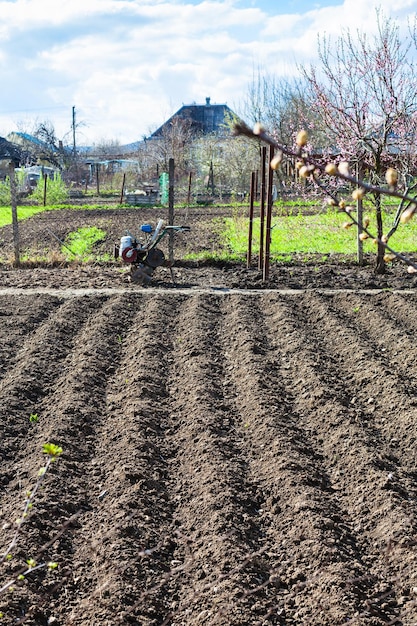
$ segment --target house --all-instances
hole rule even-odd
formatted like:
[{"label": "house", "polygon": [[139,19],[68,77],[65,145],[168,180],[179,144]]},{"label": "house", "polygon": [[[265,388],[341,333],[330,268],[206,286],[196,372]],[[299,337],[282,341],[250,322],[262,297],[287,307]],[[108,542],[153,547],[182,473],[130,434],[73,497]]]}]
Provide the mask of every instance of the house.
[{"label": "house", "polygon": [[199,105],[195,103],[188,105],[184,105],[171,117],[150,136],[150,139],[156,139],[162,137],[167,130],[173,125],[174,121],[179,119],[190,123],[191,132],[196,135],[201,135],[216,134],[220,136],[229,136],[231,132],[227,125],[227,120],[237,117],[233,111],[225,104],[211,104],[211,99],[207,96],[205,104]]},{"label": "house", "polygon": [[13,131],[7,136],[7,140],[19,147],[22,153],[26,154],[26,164],[32,164],[37,163],[43,165],[57,167],[61,168],[64,151],[64,147],[58,149],[54,146],[45,142],[31,134],[22,132],[17,132]]},{"label": "house", "polygon": [[21,152],[19,148],[15,145],[4,138],[0,136],[0,159],[5,160],[9,162],[12,161],[16,165],[18,165],[21,158]]},{"label": "house", "polygon": [[10,163],[13,163],[14,167],[17,167],[20,163],[22,158],[22,154],[19,148],[15,145],[8,141],[4,138],[0,136],[0,180],[6,178],[10,173]]}]

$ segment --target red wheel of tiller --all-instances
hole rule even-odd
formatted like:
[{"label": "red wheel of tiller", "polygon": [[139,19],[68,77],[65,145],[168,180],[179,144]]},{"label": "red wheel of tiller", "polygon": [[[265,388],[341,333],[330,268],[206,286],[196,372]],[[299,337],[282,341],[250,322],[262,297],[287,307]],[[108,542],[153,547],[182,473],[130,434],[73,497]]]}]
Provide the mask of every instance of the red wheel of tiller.
[{"label": "red wheel of tiller", "polygon": [[125,262],[132,263],[136,261],[137,259],[137,251],[136,249],[131,247],[126,247],[122,252],[122,257]]}]

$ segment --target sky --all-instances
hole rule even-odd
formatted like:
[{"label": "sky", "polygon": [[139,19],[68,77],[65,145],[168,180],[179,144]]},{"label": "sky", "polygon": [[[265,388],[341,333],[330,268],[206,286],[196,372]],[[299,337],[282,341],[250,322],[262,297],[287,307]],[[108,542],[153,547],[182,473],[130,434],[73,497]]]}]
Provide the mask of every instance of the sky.
[{"label": "sky", "polygon": [[417,13],[417,0],[315,0],[0,0],[0,136],[7,136],[11,131],[32,132],[36,124],[46,121],[53,125],[58,138],[72,144],[71,127],[75,110],[76,140],[79,145],[116,141],[124,144],[140,140],[155,130],[184,104],[204,104],[208,96],[213,104],[226,104],[239,114],[254,72],[259,70],[278,77],[296,75],[299,64],[315,63],[317,56],[317,34],[338,38],[346,30],[372,32],[376,27],[376,8],[405,26]]}]

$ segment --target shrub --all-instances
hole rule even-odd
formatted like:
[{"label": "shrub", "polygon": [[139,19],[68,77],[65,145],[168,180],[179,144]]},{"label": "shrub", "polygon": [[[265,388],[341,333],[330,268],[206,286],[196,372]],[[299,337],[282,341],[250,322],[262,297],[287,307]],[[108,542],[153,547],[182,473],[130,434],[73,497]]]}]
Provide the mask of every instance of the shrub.
[{"label": "shrub", "polygon": [[[59,172],[57,172],[53,179],[48,177],[47,179],[46,198],[47,204],[61,204],[66,202],[69,197],[69,191],[64,182]],[[43,203],[44,195],[44,179],[40,178],[37,185],[32,194],[32,198],[39,203]]]}]

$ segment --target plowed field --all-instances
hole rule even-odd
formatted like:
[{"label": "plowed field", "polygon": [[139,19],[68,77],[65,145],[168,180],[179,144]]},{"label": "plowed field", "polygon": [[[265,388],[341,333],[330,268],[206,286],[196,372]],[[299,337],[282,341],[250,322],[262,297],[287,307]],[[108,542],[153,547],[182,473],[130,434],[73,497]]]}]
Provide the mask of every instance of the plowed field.
[{"label": "plowed field", "polygon": [[47,474],[26,520],[13,559],[2,564],[2,583],[17,575],[28,558],[59,563],[57,570],[37,569],[0,596],[4,624],[99,626],[130,624],[144,626],[358,624],[369,626],[417,624],[417,562],[416,539],[417,487],[417,347],[415,333],[417,298],[415,292],[240,291],[126,288],[111,292],[25,293],[21,291],[0,294],[1,508],[3,550],[7,549],[26,497],[43,462],[42,443],[54,442],[64,450]]},{"label": "plowed field", "polygon": [[[335,626],[343,624],[417,626],[417,441],[417,347],[415,333],[417,313],[417,278],[398,262],[382,276],[376,276],[371,265],[361,267],[330,256],[327,263],[273,264],[267,283],[255,266],[248,271],[244,265],[203,266],[183,261],[186,252],[216,249],[219,243],[212,209],[178,217],[192,225],[192,233],[177,238],[174,270],[158,268],[149,288],[134,286],[118,264],[0,267],[0,424],[1,554],[7,554],[27,497],[45,461],[41,446],[48,441],[62,447],[62,454],[47,472],[22,525],[17,544],[0,564],[0,624],[40,626],[201,626],[294,625]],[[108,232],[101,250],[109,252],[126,227],[135,230],[138,220],[152,220],[154,213],[135,210],[46,212],[20,224],[22,251],[35,257],[58,246],[50,231],[62,239],[81,225],[99,225]],[[13,256],[11,228],[0,229],[1,258]],[[31,558],[40,566],[18,580]],[[51,572],[42,563],[59,563]]]}]

